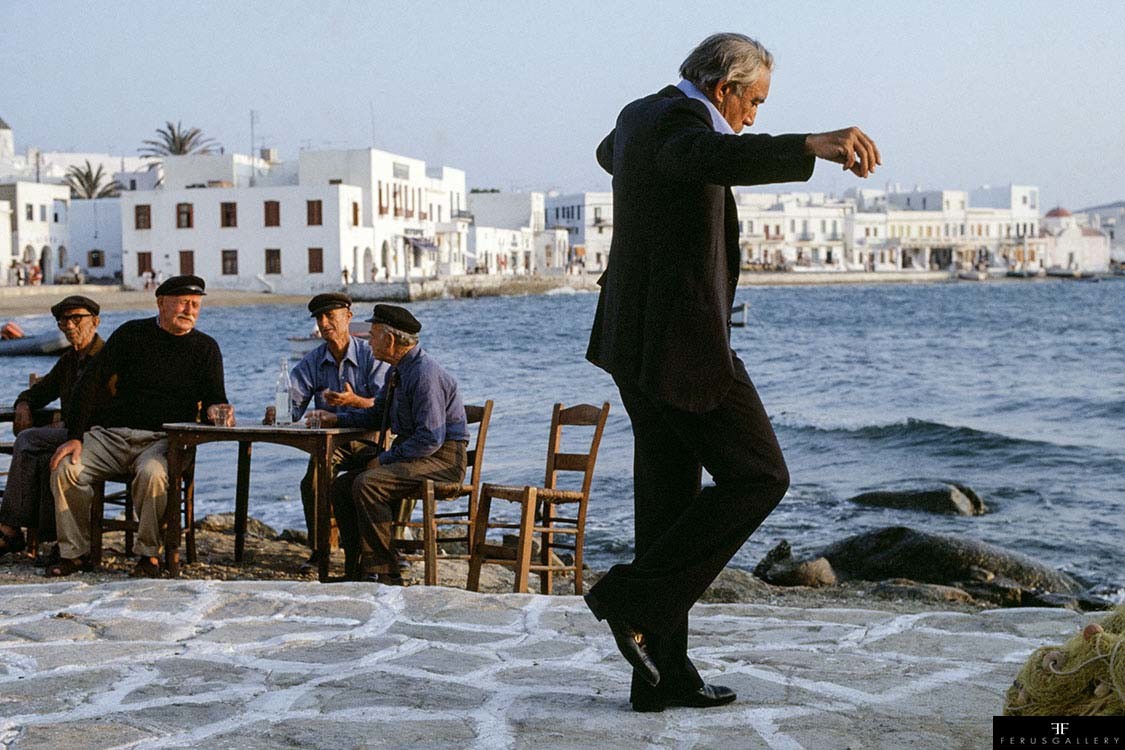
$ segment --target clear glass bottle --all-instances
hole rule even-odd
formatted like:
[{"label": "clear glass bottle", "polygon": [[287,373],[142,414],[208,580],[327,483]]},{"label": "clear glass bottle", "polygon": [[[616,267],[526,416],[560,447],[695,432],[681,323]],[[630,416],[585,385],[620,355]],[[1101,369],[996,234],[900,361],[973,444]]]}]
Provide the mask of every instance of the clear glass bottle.
[{"label": "clear glass bottle", "polygon": [[275,423],[280,426],[286,426],[292,424],[291,385],[289,375],[288,364],[284,356],[280,361],[280,371],[276,383],[274,401],[276,413],[275,418]]}]

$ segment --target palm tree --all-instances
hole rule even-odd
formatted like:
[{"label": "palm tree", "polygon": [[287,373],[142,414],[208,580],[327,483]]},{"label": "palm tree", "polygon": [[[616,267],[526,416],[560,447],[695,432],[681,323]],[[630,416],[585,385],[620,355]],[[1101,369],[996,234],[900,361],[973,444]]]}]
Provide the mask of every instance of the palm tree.
[{"label": "palm tree", "polygon": [[140,155],[159,161],[165,156],[174,155],[203,154],[212,152],[216,146],[215,142],[211,139],[204,137],[202,131],[196,127],[185,129],[180,122],[174,123],[168,121],[165,127],[156,129],[157,139],[143,141],[143,146],[139,151]]},{"label": "palm tree", "polygon": [[66,173],[66,184],[71,188],[71,197],[77,199],[93,199],[119,196],[120,186],[115,179],[109,178],[100,163],[95,171],[87,159],[83,168],[73,164]]}]

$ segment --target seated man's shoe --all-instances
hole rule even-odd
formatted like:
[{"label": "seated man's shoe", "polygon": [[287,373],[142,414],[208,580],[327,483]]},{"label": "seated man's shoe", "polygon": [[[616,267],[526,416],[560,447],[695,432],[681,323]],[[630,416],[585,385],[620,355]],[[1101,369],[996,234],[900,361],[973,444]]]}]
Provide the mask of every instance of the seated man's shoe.
[{"label": "seated man's shoe", "polygon": [[359,580],[367,582],[378,583],[389,586],[406,586],[403,577],[397,573],[363,573]]},{"label": "seated man's shoe", "polygon": [[632,700],[632,709],[637,712],[660,712],[669,707],[711,708],[729,704],[736,700],[737,696],[735,692],[729,688],[719,685],[705,684],[696,689],[664,691],[656,691],[643,697],[637,697]]},{"label": "seated man's shoe", "polygon": [[313,550],[306,561],[299,566],[298,573],[305,574],[318,570],[320,555],[319,551]]},{"label": "seated man's shoe", "polygon": [[660,680],[660,673],[648,649],[645,636],[641,631],[623,622],[607,618],[605,621],[614,637],[617,647],[627,661],[644,681],[653,686],[659,685]]},{"label": "seated man's shoe", "polygon": [[162,578],[162,570],[159,559],[143,556],[138,558],[135,566],[129,574],[131,578]]}]

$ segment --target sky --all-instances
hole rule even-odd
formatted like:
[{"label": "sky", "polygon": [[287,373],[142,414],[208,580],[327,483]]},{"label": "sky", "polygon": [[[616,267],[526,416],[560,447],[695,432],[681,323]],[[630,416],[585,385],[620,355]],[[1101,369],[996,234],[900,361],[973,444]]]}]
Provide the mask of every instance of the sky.
[{"label": "sky", "polygon": [[256,111],[255,146],[277,147],[283,160],[295,159],[300,148],[377,148],[466,170],[468,186],[509,190],[604,190],[610,182],[594,161],[594,149],[626,103],[676,81],[679,64],[695,44],[714,31],[741,31],[761,41],[776,56],[771,91],[751,132],[818,132],[857,124],[876,141],[885,163],[865,182],[822,161],[805,189],[839,193],[851,186],[961,189],[1012,183],[1040,186],[1042,205],[1080,208],[1125,199],[1125,3],[1117,2],[812,2],[508,2],[272,2],[106,3],[0,1],[0,115],[15,132],[16,147],[132,154],[168,120],[199,127],[227,149],[245,153],[251,148],[250,111]]}]

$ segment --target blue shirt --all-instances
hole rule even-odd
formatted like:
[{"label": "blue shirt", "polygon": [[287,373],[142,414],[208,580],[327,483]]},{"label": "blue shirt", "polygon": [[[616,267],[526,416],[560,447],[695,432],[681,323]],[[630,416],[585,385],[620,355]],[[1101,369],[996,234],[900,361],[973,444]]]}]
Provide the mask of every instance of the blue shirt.
[{"label": "blue shirt", "polygon": [[[396,438],[391,448],[378,456],[381,465],[433,455],[447,440],[468,442],[469,438],[465,410],[460,397],[456,380],[419,346],[415,346],[389,371],[385,383],[390,384],[391,374],[397,371],[399,380],[392,397],[389,425]],[[380,426],[386,397],[387,385],[375,397],[375,405],[368,410],[353,410],[340,415],[338,424],[342,427],[364,427],[376,429]]]},{"label": "blue shirt", "polygon": [[299,421],[312,399],[315,408],[343,415],[364,410],[353,407],[333,407],[324,402],[324,390],[343,392],[345,383],[349,384],[357,395],[370,399],[377,394],[390,368],[387,364],[375,358],[367,341],[353,336],[342,359],[338,364],[329,350],[327,341],[318,346],[306,355],[293,369],[290,374],[292,413],[292,421]]}]

